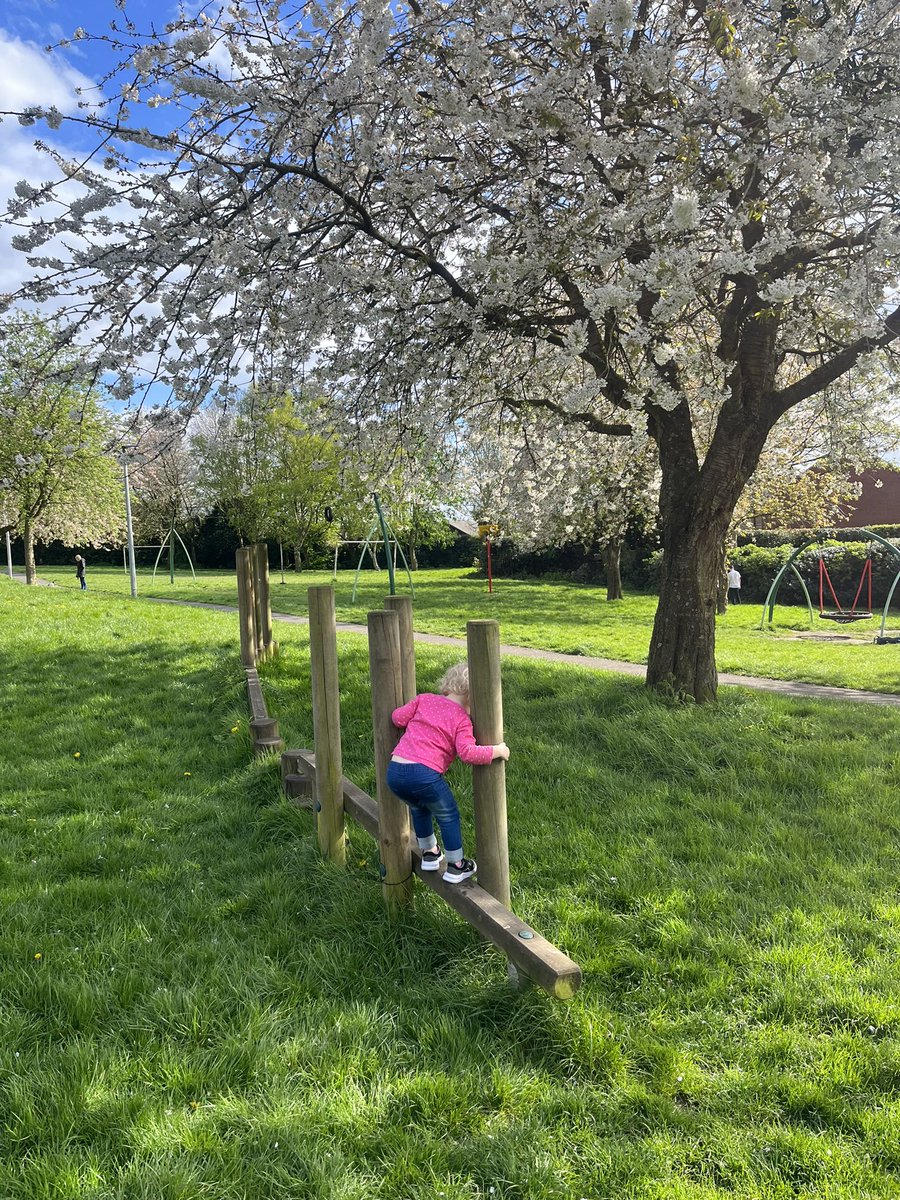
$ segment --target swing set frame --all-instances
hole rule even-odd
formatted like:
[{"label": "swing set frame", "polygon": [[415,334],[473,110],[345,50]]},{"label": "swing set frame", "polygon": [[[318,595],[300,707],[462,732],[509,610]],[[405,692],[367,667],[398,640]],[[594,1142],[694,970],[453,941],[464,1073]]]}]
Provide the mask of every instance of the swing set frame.
[{"label": "swing set frame", "polygon": [[[819,618],[844,623],[872,618],[872,579],[871,558],[867,557],[851,609],[842,609],[827,571],[821,551],[819,557]],[[787,572],[792,571],[799,581],[808,607],[810,628],[814,622],[814,609],[806,584],[795,564],[800,555],[814,545],[822,545],[827,535],[825,530],[806,542],[793,552],[777,574],[770,588],[764,603],[759,629],[763,630],[772,623],[778,591]],[[868,529],[860,529],[861,533],[871,541],[881,545],[895,558],[898,568],[890,587],[882,613],[879,633],[873,640],[878,644],[884,644],[898,639],[884,637],[886,621],[895,590],[900,580],[900,549],[884,538]],[[868,610],[863,612],[856,609],[866,581],[868,584]],[[824,606],[826,582],[835,606],[835,610],[826,610]]]}]

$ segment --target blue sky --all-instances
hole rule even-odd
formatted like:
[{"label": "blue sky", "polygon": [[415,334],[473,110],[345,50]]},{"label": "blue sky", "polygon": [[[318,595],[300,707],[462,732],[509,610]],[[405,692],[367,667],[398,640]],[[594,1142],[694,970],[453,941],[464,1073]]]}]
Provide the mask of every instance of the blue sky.
[{"label": "blue sky", "polygon": [[[124,16],[111,0],[76,0],[70,4],[49,0],[6,0],[0,14],[0,110],[16,112],[33,105],[55,106],[65,114],[77,113],[77,88],[92,89],[119,60],[107,45],[89,40],[72,41],[68,47],[47,53],[45,47],[71,37],[79,26],[89,34],[102,36],[110,33],[110,22],[118,19],[121,28]],[[14,117],[6,117],[0,125],[0,212],[5,209],[18,181],[24,178],[33,183],[57,178],[56,166],[33,145],[38,138],[63,151],[93,147],[96,135],[65,123],[55,132],[42,123],[23,128]],[[0,226],[0,292],[14,292],[31,271],[24,256],[10,246],[13,230]],[[127,14],[140,31],[163,27],[178,14],[175,1],[128,0]],[[151,399],[164,402],[169,390],[161,385],[152,385]]]},{"label": "blue sky", "polygon": [[[74,4],[52,0],[5,0],[0,21],[0,110],[17,111],[32,105],[54,105],[66,114],[77,112],[77,88],[93,88],[117,60],[108,47],[90,40],[74,41],[66,48],[47,53],[45,47],[70,37],[79,26],[92,35],[109,35],[111,21],[124,17],[112,0],[74,0]],[[0,125],[0,209],[4,209],[18,179],[45,180],[56,177],[55,167],[33,147],[37,137],[63,150],[93,144],[93,136],[66,124],[54,132],[42,124],[23,129],[14,118],[6,117]],[[159,29],[177,14],[176,3],[128,0],[127,13],[139,30],[148,30],[152,22]],[[10,232],[0,228],[0,291],[12,291],[28,271],[24,258],[9,247]]]}]

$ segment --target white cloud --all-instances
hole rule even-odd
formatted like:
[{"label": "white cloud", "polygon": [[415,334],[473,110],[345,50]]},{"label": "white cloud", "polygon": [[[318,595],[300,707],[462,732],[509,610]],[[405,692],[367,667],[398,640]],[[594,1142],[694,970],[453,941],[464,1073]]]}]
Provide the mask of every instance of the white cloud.
[{"label": "white cloud", "polygon": [[[77,88],[94,88],[93,81],[67,64],[59,55],[49,55],[41,48],[0,29],[0,60],[5,65],[0,80],[0,110],[15,112],[30,106],[54,107],[67,114],[77,111]],[[65,151],[66,128],[52,133],[44,123],[22,128],[14,116],[4,118],[0,128],[0,212],[4,211],[18,181],[24,179],[33,184],[54,180],[58,174],[54,162],[35,147],[35,140],[40,137]],[[0,225],[0,292],[12,292],[31,274],[25,256],[10,247],[15,230]]]},{"label": "white cloud", "polygon": [[89,88],[94,86],[93,81],[66,63],[58,54],[48,54],[38,46],[21,40],[0,29],[0,57],[4,68],[0,80],[0,110],[17,111],[32,105],[55,106],[62,112],[74,112],[77,102],[76,90],[80,87]]}]

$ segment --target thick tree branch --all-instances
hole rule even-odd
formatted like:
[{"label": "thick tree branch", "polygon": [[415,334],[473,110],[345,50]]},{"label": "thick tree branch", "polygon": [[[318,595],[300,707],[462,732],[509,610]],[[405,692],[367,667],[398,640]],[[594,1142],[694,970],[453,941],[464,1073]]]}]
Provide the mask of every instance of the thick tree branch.
[{"label": "thick tree branch", "polygon": [[772,394],[771,402],[779,417],[796,405],[820,392],[852,369],[861,357],[876,350],[885,348],[900,337],[900,305],[884,321],[885,333],[878,337],[865,337],[859,339],[793,384]]}]

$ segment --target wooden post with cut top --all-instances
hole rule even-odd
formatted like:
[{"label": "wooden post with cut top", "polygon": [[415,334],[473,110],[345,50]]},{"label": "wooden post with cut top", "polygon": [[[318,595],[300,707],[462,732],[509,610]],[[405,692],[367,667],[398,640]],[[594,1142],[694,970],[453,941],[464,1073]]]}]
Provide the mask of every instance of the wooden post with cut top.
[{"label": "wooden post with cut top", "polygon": [[[505,761],[497,759],[487,765],[473,767],[473,795],[479,884],[506,907],[510,908],[510,898]],[[474,620],[467,623],[467,642],[471,714],[476,739],[479,744],[493,745],[503,741],[503,716],[500,672],[499,625],[495,620]]]},{"label": "wooden post with cut top", "polygon": [[393,595],[385,598],[384,603],[385,610],[398,612],[399,628],[401,671],[401,683],[402,703],[408,703],[416,694],[416,671],[412,600],[408,595]]},{"label": "wooden post with cut top", "polygon": [[378,815],[378,834],[381,854],[383,897],[388,911],[393,914],[413,901],[413,873],[409,808],[389,790],[386,780],[386,771],[399,734],[391,719],[392,712],[403,704],[399,623],[399,617],[395,611],[368,612],[368,632]]},{"label": "wooden post with cut top", "polygon": [[346,847],[342,782],[343,778],[334,590],[331,585],[309,587],[308,597],[313,718],[316,763],[314,796],[319,847],[324,857],[343,866],[346,862]]},{"label": "wooden post with cut top", "polygon": [[246,668],[257,667],[257,657],[256,617],[251,552],[251,547],[240,547],[236,552],[236,564],[241,656],[242,665]]},{"label": "wooden post with cut top", "polygon": [[254,589],[256,622],[257,654],[263,658],[270,656],[273,650],[273,632],[271,612],[268,551],[267,543],[261,542],[253,545]]}]

